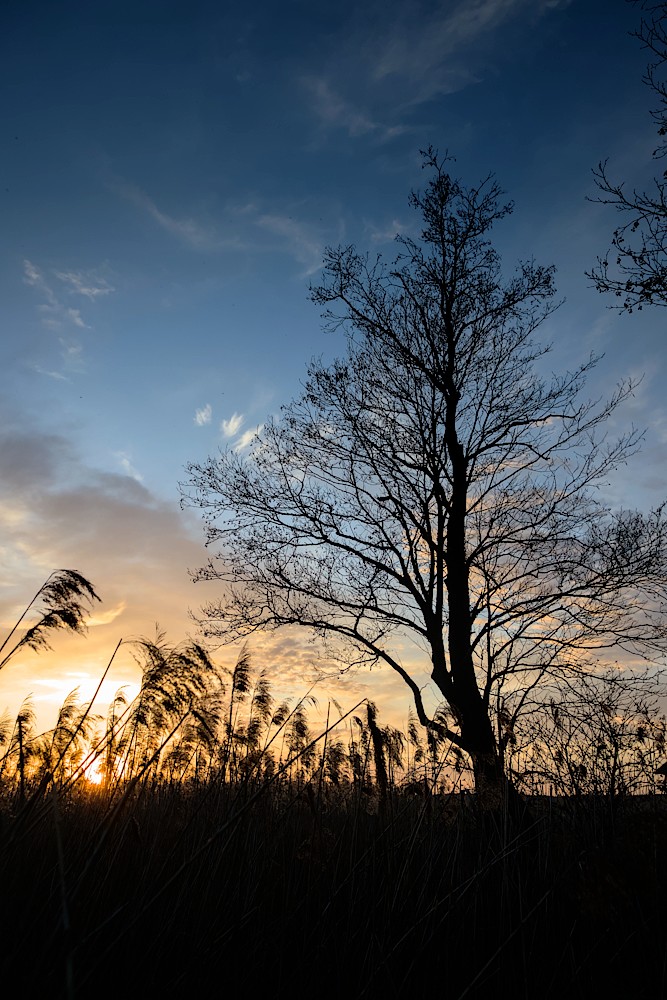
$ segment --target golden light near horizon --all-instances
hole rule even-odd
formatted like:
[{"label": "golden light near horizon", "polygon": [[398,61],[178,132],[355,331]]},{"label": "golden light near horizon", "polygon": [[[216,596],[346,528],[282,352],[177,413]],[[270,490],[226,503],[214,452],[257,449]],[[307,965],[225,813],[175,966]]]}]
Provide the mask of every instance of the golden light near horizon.
[{"label": "golden light near horizon", "polygon": [[104,782],[105,776],[101,760],[97,758],[84,770],[83,775],[84,779],[90,784],[97,786],[101,786]]},{"label": "golden light near horizon", "polygon": [[50,730],[56,723],[59,711],[65,700],[75,693],[79,704],[87,704],[94,700],[91,706],[91,714],[103,716],[119,690],[124,689],[127,699],[132,700],[140,691],[141,671],[129,648],[119,651],[105,676],[110,660],[107,641],[89,642],[83,636],[63,637],[55,641],[53,650],[36,653],[28,650],[6,666],[0,675],[0,713],[5,710],[11,717],[15,717],[21,705],[29,699],[35,712],[37,727],[42,731]]},{"label": "golden light near horizon", "polygon": [[[84,705],[95,699],[90,710],[92,715],[104,718],[119,689],[123,689],[128,704],[138,695],[141,685],[142,668],[139,655],[142,635],[151,634],[149,629],[136,629],[134,636],[122,640],[117,648],[119,630],[124,625],[131,610],[125,601],[116,603],[108,614],[101,605],[87,621],[88,629],[84,635],[54,634],[51,649],[39,651],[24,650],[0,672],[0,715],[5,711],[13,720],[28,697],[35,711],[37,731],[48,732],[55,726],[61,706],[75,691],[79,705]],[[281,635],[259,634],[248,643],[256,670],[266,669],[278,700],[288,699],[293,706],[310,693],[315,696],[318,705],[309,711],[315,728],[325,726],[328,708],[336,701],[346,709],[363,697],[368,697],[380,703],[383,719],[400,728],[407,720],[410,696],[402,681],[387,669],[341,671],[342,665],[320,659],[320,651],[300,629],[286,630]],[[231,672],[240,649],[240,644],[216,647],[213,643],[211,650],[213,658]],[[169,631],[165,636],[168,644],[178,646],[185,638]],[[428,671],[421,680],[428,686]]]}]

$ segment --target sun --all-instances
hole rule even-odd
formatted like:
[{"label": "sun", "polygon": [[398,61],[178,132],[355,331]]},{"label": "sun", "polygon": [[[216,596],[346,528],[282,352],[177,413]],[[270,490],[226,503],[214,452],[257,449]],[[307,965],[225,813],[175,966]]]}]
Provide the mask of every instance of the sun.
[{"label": "sun", "polygon": [[103,783],[104,777],[101,760],[97,758],[84,770],[84,778],[91,784],[99,786]]}]

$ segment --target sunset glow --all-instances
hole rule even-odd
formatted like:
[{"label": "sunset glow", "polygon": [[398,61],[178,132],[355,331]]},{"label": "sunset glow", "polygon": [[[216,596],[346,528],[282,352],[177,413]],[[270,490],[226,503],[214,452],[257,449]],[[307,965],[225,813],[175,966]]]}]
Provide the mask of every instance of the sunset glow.
[{"label": "sunset glow", "polygon": [[[0,706],[13,714],[30,693],[42,726],[49,727],[62,700],[78,685],[82,700],[90,699],[119,640],[124,643],[95,703],[102,712],[120,685],[140,682],[130,641],[162,627],[174,644],[197,634],[198,608],[217,594],[215,582],[193,585],[188,574],[208,559],[197,511],[178,507],[185,466],[227,446],[243,454],[255,432],[298,392],[309,359],[341,354],[343,337],[325,333],[307,290],[319,277],[324,247],[350,243],[391,258],[395,234],[418,235],[406,194],[423,183],[418,150],[431,143],[456,157],[455,172],[473,182],[493,170],[517,208],[496,234],[508,268],[528,257],[557,267],[558,295],[566,300],[541,333],[554,346],[548,365],[566,371],[594,351],[606,355],[588,389],[598,397],[629,373],[644,378],[614,420],[647,428],[641,454],[604,486],[613,506],[649,508],[667,494],[663,322],[655,311],[619,317],[583,276],[608,244],[614,220],[596,198],[591,169],[601,160],[639,187],[650,173],[651,128],[642,78],[645,54],[628,36],[637,13],[628,5],[558,0],[404,5],[337,5],[334,18],[315,7],[261,5],[247,13],[208,3],[163,10],[140,4],[117,21],[102,6],[18,4],[5,17],[3,48],[2,296],[4,308],[0,504],[2,579],[0,625],[8,631],[52,570],[72,566],[91,580],[104,601],[92,611],[86,637],[55,634],[52,651],[21,651],[0,676]],[[409,692],[387,670],[340,675],[309,637],[295,630],[252,637],[252,650],[282,692],[299,698],[316,680],[323,704],[372,696],[396,724],[407,718]],[[222,646],[213,654],[230,667],[240,648]],[[429,698],[429,667],[426,658],[418,670]]]}]

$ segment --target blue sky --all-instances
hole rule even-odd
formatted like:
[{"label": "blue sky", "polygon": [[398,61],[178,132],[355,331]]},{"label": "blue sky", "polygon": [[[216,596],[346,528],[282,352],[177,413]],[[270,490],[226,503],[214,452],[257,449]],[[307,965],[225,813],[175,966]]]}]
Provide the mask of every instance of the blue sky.
[{"label": "blue sky", "polygon": [[[555,369],[574,365],[592,350],[606,354],[590,387],[594,395],[610,392],[621,377],[646,373],[637,395],[616,418],[618,431],[631,422],[648,429],[643,456],[609,486],[616,504],[648,507],[667,495],[663,317],[659,311],[618,318],[583,276],[607,246],[616,219],[610,210],[585,200],[596,194],[590,169],[609,156],[611,174],[641,187],[653,175],[650,96],[641,82],[646,56],[628,33],[637,24],[638,10],[621,0],[441,0],[437,2],[277,3],[112,2],[44,4],[22,0],[4,8],[0,46],[0,293],[2,297],[0,544],[0,623],[7,626],[53,567],[75,567],[91,579],[105,600],[88,640],[60,640],[54,653],[23,659],[0,677],[0,708],[32,690],[44,705],[93,678],[120,638],[145,633],[158,621],[176,642],[194,628],[187,615],[210,595],[191,585],[186,571],[204,556],[196,517],[177,508],[185,463],[202,459],[222,444],[237,444],[295,394],[310,358],[339,354],[344,344],[321,328],[317,309],[307,299],[326,245],[349,243],[391,256],[395,232],[417,232],[407,193],[422,183],[419,149],[431,144],[457,157],[452,171],[471,184],[493,171],[517,208],[496,234],[509,273],[520,257],[556,264],[563,305],[545,327]],[[296,635],[258,642],[258,656],[271,659],[287,687],[303,686],[316,653]],[[404,692],[375,677],[348,679],[337,695],[372,691],[398,712]],[[136,675],[129,657],[119,679]]]}]

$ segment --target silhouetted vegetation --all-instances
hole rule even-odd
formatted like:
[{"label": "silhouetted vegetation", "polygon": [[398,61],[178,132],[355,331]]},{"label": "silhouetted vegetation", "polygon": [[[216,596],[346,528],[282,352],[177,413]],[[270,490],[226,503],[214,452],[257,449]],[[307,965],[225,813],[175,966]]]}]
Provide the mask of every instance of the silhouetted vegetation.
[{"label": "silhouetted vegetation", "polygon": [[[618,301],[619,312],[640,310],[645,306],[667,306],[667,171],[663,170],[656,176],[650,189],[628,188],[626,181],[612,180],[606,159],[593,172],[600,195],[596,200],[614,207],[624,220],[613,232],[610,250],[602,257],[588,275],[599,292],[613,294]],[[633,34],[647,51],[649,60],[644,79],[653,103],[650,113],[657,130],[658,143],[653,152],[654,160],[662,160],[667,153],[667,82],[664,75],[667,62],[667,3],[650,0],[629,0],[644,12],[639,27]]]},{"label": "silhouetted vegetation", "polygon": [[[506,279],[490,231],[513,211],[492,176],[469,188],[449,172],[448,163],[431,150],[423,154],[429,180],[424,191],[410,196],[423,228],[419,239],[397,236],[397,255],[390,265],[347,246],[326,251],[322,284],[311,290],[329,325],[347,333],[347,355],[329,365],[312,361],[302,394],[266,424],[247,453],[231,448],[192,468],[185,500],[202,511],[212,557],[197,577],[222,580],[221,597],[203,608],[203,629],[225,641],[242,640],[259,630],[298,625],[325,639],[346,665],[379,663],[394,670],[408,686],[420,724],[467,755],[478,791],[497,803],[513,791],[506,765],[508,740],[531,714],[585,673],[595,677],[612,648],[649,663],[667,650],[664,602],[667,595],[667,532],[663,507],[648,514],[611,509],[602,491],[608,477],[636,451],[642,435],[633,430],[613,441],[606,435],[610,419],[635,388],[631,379],[618,386],[606,403],[584,399],[585,380],[598,359],[591,357],[568,372],[544,378],[546,347],[535,341],[537,329],[553,310],[553,269],[524,260]],[[413,664],[426,664],[443,705],[436,716],[427,710]]]},{"label": "silhouetted vegetation", "polygon": [[305,997],[316,993],[406,997],[430,988],[437,974],[448,997],[481,997],[511,994],[524,998],[599,995],[661,996],[667,984],[663,958],[667,798],[660,795],[654,771],[665,750],[665,722],[648,687],[641,697],[610,674],[553,701],[506,741],[508,772],[525,795],[523,812],[489,808],[473,793],[468,761],[451,742],[409,720],[406,734],[382,723],[375,705],[364,702],[344,713],[332,702],[327,723],[316,735],[308,714],[316,706],[312,694],[298,702],[275,702],[267,670],[255,670],[248,649],[242,649],[233,670],[225,671],[196,643],[173,647],[161,633],[133,644],[142,675],[140,691],[130,703],[121,689],[103,718],[73,692],[64,702],[52,732],[37,734],[29,700],[15,719],[0,721],[0,867],[3,982],[20,981],[23,994],[80,997],[113,983],[138,995],[174,997],[243,980],[249,989],[279,997]]},{"label": "silhouetted vegetation", "polygon": [[[77,633],[85,632],[85,618],[89,605],[100,600],[89,581],[75,570],[58,570],[53,572],[39,589],[0,646],[0,669],[20,650],[26,648],[38,651],[50,648],[48,636],[52,632],[62,628]],[[37,617],[27,628],[21,631],[24,622],[32,617]]]},{"label": "silhouetted vegetation", "polygon": [[[129,712],[112,760],[99,784],[82,777],[81,747],[66,743],[83,708],[68,698],[55,731],[46,739],[29,740],[27,791],[20,795],[10,746],[6,752],[0,797],[3,970],[5,982],[19,975],[25,995],[84,996],[113,972],[135,992],[172,997],[241,976],[275,996],[307,996],[322,989],[406,997],[429,986],[435,954],[449,996],[496,996],[510,978],[515,997],[597,996],[602,989],[637,997],[664,993],[664,852],[667,847],[667,799],[654,796],[534,796],[521,822],[507,813],[480,810],[476,797],[463,793],[451,767],[411,731],[407,740],[380,726],[373,707],[345,721],[345,731],[311,743],[303,706],[263,716],[259,740],[252,724],[262,710],[251,702],[260,678],[254,677],[244,713],[218,713],[218,740],[211,744],[211,714],[202,725],[198,711],[168,739],[171,707],[160,720],[162,745],[145,740],[134,710]],[[58,746],[58,768],[45,778]],[[265,753],[273,738],[275,754]]]}]

